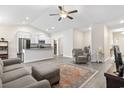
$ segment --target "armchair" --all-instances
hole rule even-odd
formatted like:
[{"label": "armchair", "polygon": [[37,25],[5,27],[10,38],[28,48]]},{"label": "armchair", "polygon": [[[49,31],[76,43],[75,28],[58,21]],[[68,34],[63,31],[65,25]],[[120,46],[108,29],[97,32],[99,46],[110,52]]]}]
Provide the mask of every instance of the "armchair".
[{"label": "armchair", "polygon": [[72,52],[73,58],[75,63],[79,64],[80,63],[87,63],[88,61],[88,55],[86,53],[85,55],[82,49],[73,49]]},{"label": "armchair", "polygon": [[86,47],[84,47],[84,54],[87,55],[88,59],[88,61],[91,60],[91,55],[90,50],[90,46]]}]

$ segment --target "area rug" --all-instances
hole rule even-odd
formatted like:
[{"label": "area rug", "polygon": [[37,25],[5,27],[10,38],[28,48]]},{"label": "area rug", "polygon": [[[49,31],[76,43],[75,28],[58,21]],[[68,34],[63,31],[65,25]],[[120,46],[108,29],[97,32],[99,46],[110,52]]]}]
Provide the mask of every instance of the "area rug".
[{"label": "area rug", "polygon": [[61,64],[60,67],[60,79],[59,84],[58,84],[55,86],[53,87],[64,88],[77,88],[82,87],[91,79],[96,75],[97,71],[89,68],[77,66],[78,65],[66,64]]}]

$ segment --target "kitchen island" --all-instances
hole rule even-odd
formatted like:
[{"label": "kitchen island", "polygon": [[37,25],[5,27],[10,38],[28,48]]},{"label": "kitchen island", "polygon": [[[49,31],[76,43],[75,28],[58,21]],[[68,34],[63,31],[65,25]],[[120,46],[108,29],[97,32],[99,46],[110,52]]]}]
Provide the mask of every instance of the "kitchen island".
[{"label": "kitchen island", "polygon": [[39,61],[47,59],[50,59],[54,57],[54,53],[53,48],[31,48],[29,49],[24,49],[24,63],[35,62],[35,61]]}]

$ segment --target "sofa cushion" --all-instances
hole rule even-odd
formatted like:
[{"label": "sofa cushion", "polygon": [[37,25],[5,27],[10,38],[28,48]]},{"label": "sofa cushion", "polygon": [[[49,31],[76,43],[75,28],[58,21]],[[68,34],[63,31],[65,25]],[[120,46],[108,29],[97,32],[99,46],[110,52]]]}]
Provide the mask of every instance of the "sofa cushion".
[{"label": "sofa cushion", "polygon": [[50,82],[47,80],[43,80],[29,85],[27,86],[25,87],[28,88],[51,88]]},{"label": "sofa cushion", "polygon": [[27,86],[37,82],[31,75],[28,75],[24,76],[18,79],[5,83],[3,85],[4,88],[23,88]]},{"label": "sofa cushion", "polygon": [[0,58],[0,64],[3,66],[4,65],[2,60]]},{"label": "sofa cushion", "polygon": [[5,83],[19,78],[23,76],[31,74],[24,68],[20,68],[20,69],[13,70],[8,72],[3,73],[2,77],[1,78],[3,83]]},{"label": "sofa cushion", "polygon": [[15,64],[19,64],[23,62],[19,59],[21,58],[10,58],[12,59],[7,59],[3,60],[4,67],[5,66],[12,65]]},{"label": "sofa cushion", "polygon": [[22,64],[13,64],[15,65],[6,66],[3,68],[3,72],[6,72],[11,71],[16,69],[23,68],[25,66]]},{"label": "sofa cushion", "polygon": [[0,88],[2,88],[2,81],[0,77]]},{"label": "sofa cushion", "polygon": [[3,67],[0,63],[0,79],[2,77],[3,73]]}]

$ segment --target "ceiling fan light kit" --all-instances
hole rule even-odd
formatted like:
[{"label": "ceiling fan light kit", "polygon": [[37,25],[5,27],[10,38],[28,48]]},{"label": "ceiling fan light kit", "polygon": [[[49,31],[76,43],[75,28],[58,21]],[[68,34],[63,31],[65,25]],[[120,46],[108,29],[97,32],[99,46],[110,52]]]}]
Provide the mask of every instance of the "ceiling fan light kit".
[{"label": "ceiling fan light kit", "polygon": [[64,6],[58,6],[58,7],[60,11],[59,13],[55,14],[49,14],[50,16],[54,16],[59,15],[60,16],[58,20],[59,21],[62,19],[67,18],[72,19],[70,20],[74,19],[74,18],[70,16],[70,14],[78,12],[78,10],[75,10],[68,12],[64,10]]},{"label": "ceiling fan light kit", "polygon": [[60,11],[60,15],[59,13],[60,17],[65,18],[67,17],[68,13],[64,11]]}]

